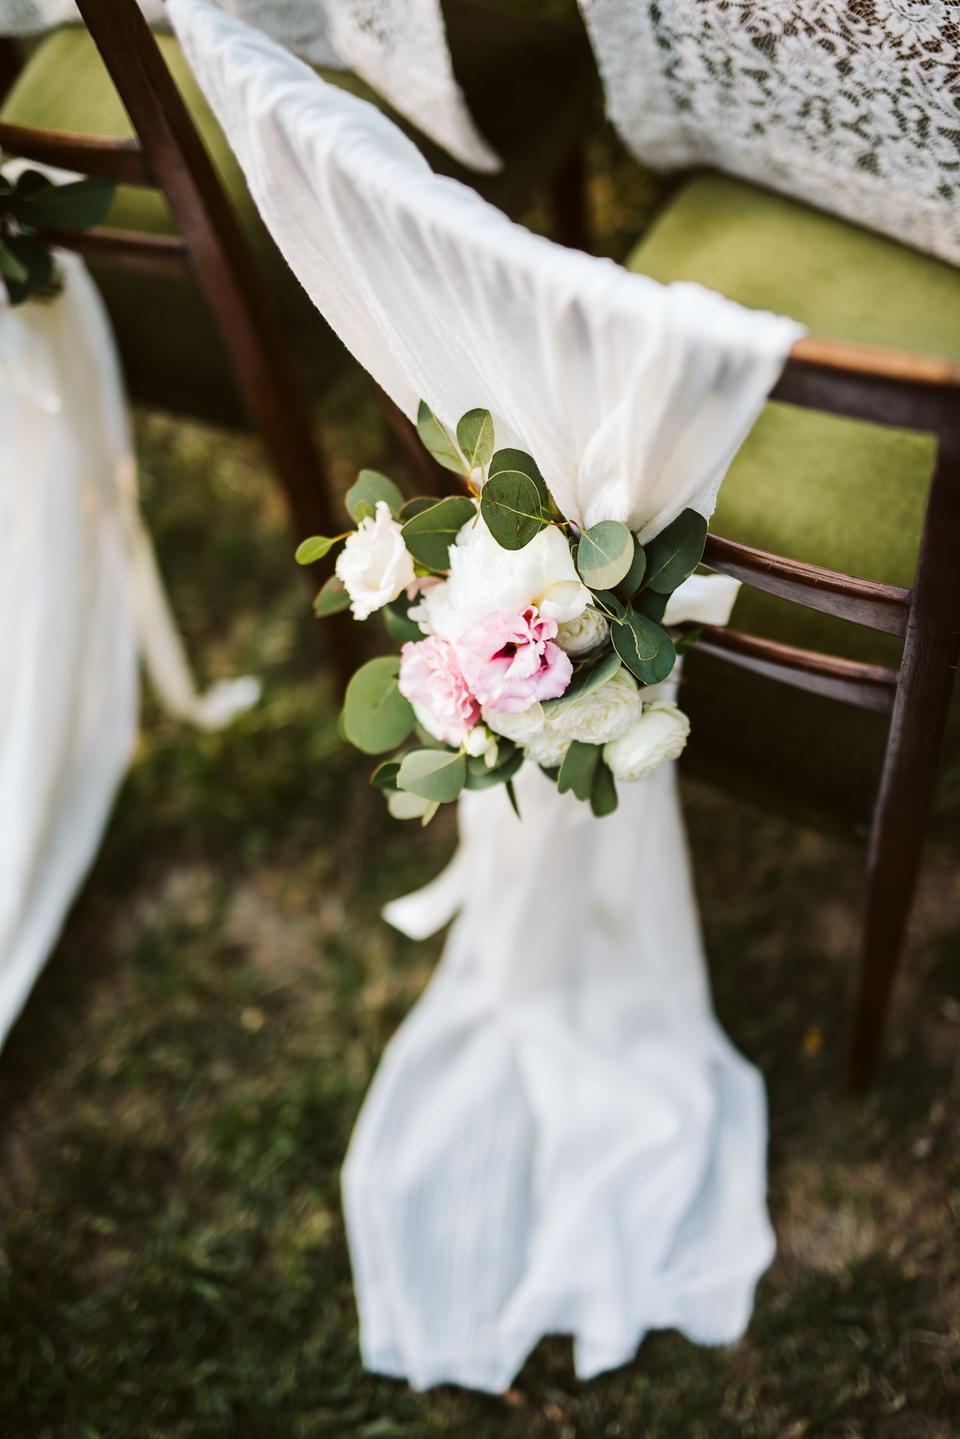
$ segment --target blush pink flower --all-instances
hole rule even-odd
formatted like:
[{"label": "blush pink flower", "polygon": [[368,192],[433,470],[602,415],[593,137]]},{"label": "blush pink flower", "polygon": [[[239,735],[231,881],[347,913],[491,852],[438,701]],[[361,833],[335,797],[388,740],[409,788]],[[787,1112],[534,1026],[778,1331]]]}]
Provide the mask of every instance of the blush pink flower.
[{"label": "blush pink flower", "polygon": [[456,746],[461,744],[480,716],[480,705],[471,692],[461,672],[453,645],[437,637],[429,637],[421,641],[405,643],[402,648],[398,685],[401,692],[410,702],[421,725],[437,739]]},{"label": "blush pink flower", "polygon": [[567,689],[572,675],[572,663],[568,655],[554,642],[558,629],[556,621],[543,618],[535,605],[516,615],[491,613],[468,628],[456,643],[456,650],[462,674],[478,702],[500,713],[521,713],[537,702],[559,697]]}]

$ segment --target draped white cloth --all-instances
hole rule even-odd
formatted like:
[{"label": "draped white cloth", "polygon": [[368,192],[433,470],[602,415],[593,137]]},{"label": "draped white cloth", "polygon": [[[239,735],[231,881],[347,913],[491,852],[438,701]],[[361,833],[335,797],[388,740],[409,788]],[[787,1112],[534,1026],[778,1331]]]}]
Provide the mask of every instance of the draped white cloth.
[{"label": "draped white cloth", "polygon": [[785,192],[960,265],[960,169],[957,140],[960,99],[960,8],[952,0],[872,0],[868,6],[848,0],[763,0],[721,5],[685,0],[579,0],[604,84],[607,114],[636,158],[658,170],[707,165]]},{"label": "draped white cloth", "polygon": [[70,904],[94,855],[135,742],[138,704],[137,658],[140,651],[160,697],[170,711],[203,728],[218,728],[256,700],[260,687],[250,678],[221,683],[202,696],[194,688],[137,508],[134,467],[123,390],[114,344],[97,291],[78,258],[64,253],[57,258],[66,283],[56,300],[0,308],[0,705],[0,1044],[17,1016],[56,938]]},{"label": "draped white cloth", "polygon": [[[217,0],[224,10],[255,24],[314,65],[352,70],[406,118],[462,163],[483,173],[498,170],[502,162],[475,125],[453,72],[440,0]],[[81,19],[74,0],[0,0],[0,35],[28,35]],[[138,0],[151,25],[164,26],[167,13],[163,0]]]},{"label": "draped white cloth", "polygon": [[[726,1043],[712,1016],[672,770],[624,787],[616,816],[598,821],[533,770],[517,777],[522,821],[517,823],[501,790],[465,796],[460,811],[462,850],[439,884],[390,908],[393,921],[421,935],[462,907],[434,982],[388,1046],[350,1143],[343,1190],[366,1365],[423,1387],[448,1380],[495,1392],[506,1387],[541,1334],[571,1332],[582,1377],[627,1360],[648,1328],[673,1324],[705,1343],[736,1339],[748,1319],[754,1283],[773,1252],[764,1205],[765,1111],[760,1077]],[[498,440],[532,452],[564,513],[580,523],[615,517],[651,536],[688,504],[709,515],[726,467],[759,411],[800,328],[786,319],[747,311],[693,285],[663,287],[520,230],[462,185],[434,176],[413,146],[375,109],[326,85],[273,43],[199,0],[171,0],[170,10],[185,51],[240,161],[267,225],[301,282],[351,351],[409,416],[422,396],[446,425],[479,404],[493,411]],[[696,581],[680,602],[725,619],[732,599],[729,583]]]}]

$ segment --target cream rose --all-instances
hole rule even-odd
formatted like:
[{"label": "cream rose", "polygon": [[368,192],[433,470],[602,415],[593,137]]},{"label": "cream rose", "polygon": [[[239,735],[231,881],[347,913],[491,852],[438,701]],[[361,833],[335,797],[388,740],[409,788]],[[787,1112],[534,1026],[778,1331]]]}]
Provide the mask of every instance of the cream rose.
[{"label": "cream rose", "polygon": [[518,615],[535,605],[543,618],[562,624],[577,619],[587,607],[591,595],[578,577],[565,536],[555,525],[544,528],[522,550],[508,551],[499,545],[479,516],[463,526],[451,550],[449,579],[427,591],[411,615],[428,632],[454,642],[471,626],[492,613]]},{"label": "cream rose", "polygon": [[580,616],[559,625],[556,643],[573,659],[587,654],[599,647],[605,642],[609,633],[609,626],[605,617],[595,608],[588,606]]},{"label": "cream rose", "polygon": [[547,726],[557,737],[591,744],[602,744],[616,740],[627,733],[639,718],[642,706],[639,689],[634,678],[625,668],[620,668],[605,683],[579,697],[559,703],[556,708],[547,710]]},{"label": "cream rose", "polygon": [[362,620],[397,598],[415,578],[413,559],[405,547],[399,523],[393,519],[387,502],[377,501],[374,517],[365,517],[346,541],[336,563],[336,573],[350,597],[352,613],[357,620]]},{"label": "cream rose", "polygon": [[632,782],[645,778],[663,763],[678,758],[685,747],[690,730],[689,718],[671,701],[657,701],[644,706],[638,721],[624,735],[605,746],[604,758],[617,781]]}]

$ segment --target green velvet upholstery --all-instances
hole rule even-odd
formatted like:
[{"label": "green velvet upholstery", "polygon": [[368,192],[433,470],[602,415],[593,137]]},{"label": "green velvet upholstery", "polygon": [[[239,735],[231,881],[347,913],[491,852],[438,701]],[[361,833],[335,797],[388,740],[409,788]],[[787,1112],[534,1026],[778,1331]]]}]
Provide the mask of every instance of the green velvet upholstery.
[{"label": "green velvet upholstery", "polygon": [[[490,178],[473,175],[406,126],[435,168],[467,181],[506,211],[516,213],[560,166],[591,128],[598,113],[595,67],[581,26],[545,21],[469,0],[448,0],[445,9],[453,64],[477,124],[506,161],[503,172]],[[100,265],[93,268],[110,310],[133,395],[147,402],[212,419],[242,423],[245,414],[215,325],[192,287]],[[130,136],[131,126],[90,37],[82,27],[67,27],[48,36],[34,51],[0,111],[0,118],[11,123],[107,136]],[[286,334],[301,363],[309,388],[318,392],[344,353],[318,316],[262,228],[225,138],[202,98],[175,38],[160,34],[159,45],[233,200]],[[152,234],[173,229],[165,202],[155,192],[123,187],[105,223]],[[325,78],[373,99],[362,83],[345,73],[324,71]]]},{"label": "green velvet upholstery", "polygon": [[[708,174],[684,183],[627,261],[629,267],[661,281],[695,280],[748,306],[792,314],[817,335],[894,346],[960,358],[960,273],[948,265],[789,199],[736,180]],[[849,573],[909,587],[912,580],[934,454],[933,438],[770,403],[749,436],[724,483],[712,528],[731,538]],[[763,793],[816,816],[829,809],[860,818],[868,813],[884,742],[887,721],[752,675],[693,651],[688,667],[684,701],[695,721],[689,762],[743,792]],[[899,641],[744,588],[731,623],[754,633],[855,658],[896,664]],[[943,806],[960,798],[960,723],[953,723],[941,789]]]}]

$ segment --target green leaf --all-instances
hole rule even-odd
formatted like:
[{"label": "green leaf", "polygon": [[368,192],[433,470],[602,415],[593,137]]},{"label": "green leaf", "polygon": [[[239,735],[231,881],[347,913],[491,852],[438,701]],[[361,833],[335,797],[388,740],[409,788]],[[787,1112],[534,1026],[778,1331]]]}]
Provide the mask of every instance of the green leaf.
[{"label": "green leaf", "polygon": [[99,224],[106,216],[114,197],[116,186],[110,182],[93,177],[89,177],[63,184],[54,184],[43,187],[32,187],[22,194],[18,191],[10,204],[10,211],[21,224],[35,229],[56,228],[85,229]]},{"label": "green leaf", "polygon": [[557,787],[559,794],[571,790],[578,799],[586,801],[590,799],[595,771],[601,757],[601,746],[589,744],[574,740],[570,743],[560,768],[557,781]]},{"label": "green leaf", "polygon": [[628,669],[645,685],[656,684],[668,677],[674,666],[676,658],[675,648],[669,634],[658,624],[644,615],[628,610],[625,621],[616,621],[611,624],[611,637],[614,648]]},{"label": "green leaf", "polygon": [[480,503],[482,515],[492,535],[499,545],[508,550],[519,550],[529,543],[547,523],[542,514],[540,496],[536,485],[528,476],[512,469],[490,477],[482,487]]},{"label": "green leaf", "polygon": [[436,804],[412,793],[395,790],[386,792],[388,810],[393,818],[401,820],[419,819],[426,825],[436,812]]},{"label": "green leaf", "polygon": [[580,664],[576,669],[566,691],[559,698],[542,702],[544,711],[554,713],[607,682],[621,667],[621,657],[614,651],[606,651],[599,659]]},{"label": "green leaf", "polygon": [[414,621],[409,619],[404,609],[396,604],[389,604],[382,611],[387,630],[391,637],[400,644],[420,641],[424,636],[418,625]]},{"label": "green leaf", "polygon": [[430,749],[417,749],[403,757],[397,779],[398,788],[415,794],[425,799],[439,803],[451,802],[458,797],[466,782],[466,761],[463,754],[448,750]]},{"label": "green leaf", "polygon": [[518,820],[522,820],[515,788],[512,779],[506,781],[506,793],[512,809]]},{"label": "green leaf", "polygon": [[707,521],[695,510],[687,508],[670,524],[645,546],[647,565],[645,587],[670,595],[692,572],[701,561],[707,533]]},{"label": "green leaf", "polygon": [[615,781],[612,773],[601,757],[595,771],[590,794],[590,803],[594,816],[604,817],[614,812],[618,805],[618,796]]},{"label": "green leaf", "polygon": [[395,517],[404,505],[404,497],[395,483],[386,476],[372,469],[361,469],[354,484],[347,492],[345,499],[346,510],[357,524],[366,514],[374,515],[377,502],[385,501]]},{"label": "green leaf", "polygon": [[642,614],[655,621],[659,622],[664,617],[669,598],[667,594],[659,594],[653,590],[644,588],[632,598],[632,606],[635,611]]},{"label": "green leaf", "polygon": [[338,541],[338,537],[313,536],[305,539],[298,545],[294,556],[297,563],[301,565],[307,565],[324,557]]},{"label": "green leaf", "polygon": [[371,774],[370,783],[375,787],[391,792],[397,790],[397,778],[400,768],[400,760],[391,760],[380,764]]},{"label": "green leaf", "polygon": [[[473,790],[482,790],[500,783],[508,782],[519,770],[524,760],[524,752],[519,748],[512,751],[507,759],[492,769],[487,767],[482,757],[468,757],[465,788]],[[506,746],[508,742],[501,739],[500,746]]]},{"label": "green leaf", "polygon": [[622,619],[626,612],[626,606],[614,592],[602,590],[592,591],[596,605],[610,617]]},{"label": "green leaf", "polygon": [[349,608],[350,598],[341,581],[335,576],[331,576],[320,589],[313,603],[314,615],[319,618],[325,618],[341,612]]},{"label": "green leaf", "polygon": [[6,279],[21,283],[26,283],[29,276],[28,269],[9,246],[0,239],[0,273]]},{"label": "green leaf", "polygon": [[442,571],[449,567],[449,547],[455,540],[460,531],[476,514],[475,502],[465,496],[449,496],[421,511],[403,525],[402,534],[407,548],[414,558],[431,570]]},{"label": "green leaf", "polygon": [[440,465],[461,475],[468,473],[466,465],[443,426],[422,399],[418,411],[416,426],[419,437],[427,450]]},{"label": "green leaf", "polygon": [[30,296],[49,289],[57,279],[54,258],[48,245],[36,236],[16,235],[9,237],[6,243],[9,251],[26,271],[26,280],[20,281],[8,277],[8,289],[11,305],[17,305]]},{"label": "green leaf", "polygon": [[695,645],[702,636],[703,631],[701,627],[694,627],[684,632],[679,639],[675,641],[675,647],[678,657],[686,652]]},{"label": "green leaf", "polygon": [[500,474],[519,473],[527,476],[536,485],[541,504],[541,509],[546,513],[550,506],[550,495],[546,484],[532,456],[520,450],[512,448],[504,448],[497,451],[489,462],[488,479]]},{"label": "green leaf", "polygon": [[634,542],[632,534],[626,526],[616,521],[603,521],[582,532],[577,549],[576,562],[578,571],[585,584],[592,590],[611,591],[628,573],[634,558]]},{"label": "green leaf", "polygon": [[625,600],[630,600],[639,588],[644,579],[647,565],[646,552],[634,535],[634,552],[630,567],[624,577],[616,587],[620,596]]},{"label": "green leaf", "polygon": [[400,661],[397,655],[378,657],[365,663],[352,677],[347,687],[343,709],[343,731],[349,742],[367,754],[380,754],[397,747],[407,738],[415,722],[414,710],[399,691],[397,680]]},{"label": "green leaf", "polygon": [[458,422],[456,434],[458,443],[466,459],[468,470],[486,467],[493,455],[494,439],[494,427],[492,417],[489,411],[481,408],[468,411]]},{"label": "green leaf", "polygon": [[437,498],[429,496],[418,496],[405,502],[399,511],[398,518],[404,522],[412,518],[416,515],[434,506],[437,502]]}]

